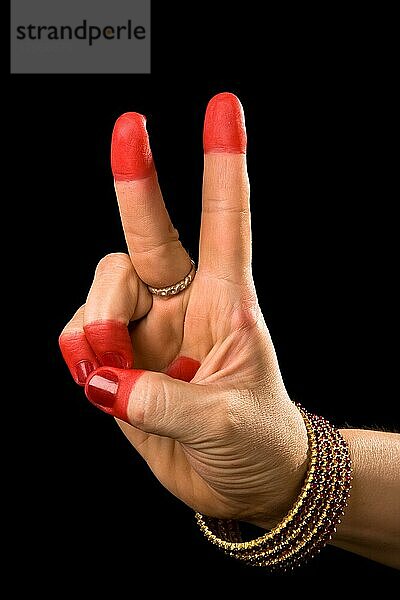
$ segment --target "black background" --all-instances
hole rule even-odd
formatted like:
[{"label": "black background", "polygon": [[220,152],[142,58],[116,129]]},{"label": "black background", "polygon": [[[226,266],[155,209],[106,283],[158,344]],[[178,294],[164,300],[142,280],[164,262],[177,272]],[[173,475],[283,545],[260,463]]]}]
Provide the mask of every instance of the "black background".
[{"label": "black background", "polygon": [[[391,156],[394,109],[392,59],[378,28],[365,28],[360,16],[267,11],[263,17],[250,5],[243,15],[228,7],[222,16],[204,4],[186,11],[153,1],[152,75],[11,76],[14,144],[11,156],[18,237],[24,261],[15,260],[15,268],[24,280],[20,316],[25,384],[18,395],[21,402],[16,477],[23,491],[15,560],[40,561],[35,577],[43,586],[49,569],[63,585],[76,583],[84,572],[87,582],[141,578],[151,565],[150,590],[159,580],[177,585],[182,572],[205,584],[216,574],[224,582],[267,580],[268,575],[225,558],[204,541],[194,525],[192,511],[164,491],[110,419],[91,406],[71,379],[58,351],[57,339],[61,329],[86,296],[98,260],[108,252],[125,250],[108,159],[112,125],[121,112],[133,110],[146,114],[160,179],[169,211],[185,245],[196,258],[201,205],[202,150],[201,141],[203,115],[209,97],[223,90],[239,94],[246,111],[249,146],[249,168],[252,190],[254,273],[261,305],[273,338],[289,393],[308,408],[331,419],[340,426],[395,428],[395,387],[389,343],[394,338],[394,195],[389,182],[394,163]],[[329,574],[388,575],[392,570],[333,548],[326,548],[320,557],[291,577],[299,578]],[[38,557],[37,540],[45,547]]]}]

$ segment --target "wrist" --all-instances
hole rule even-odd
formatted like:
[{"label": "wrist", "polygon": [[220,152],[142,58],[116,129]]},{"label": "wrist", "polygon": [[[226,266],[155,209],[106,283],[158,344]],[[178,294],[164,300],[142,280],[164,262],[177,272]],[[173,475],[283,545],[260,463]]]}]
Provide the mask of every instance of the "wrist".
[{"label": "wrist", "polygon": [[311,414],[300,407],[307,431],[309,444],[307,472],[300,493],[288,512],[279,524],[270,531],[249,540],[243,540],[239,526],[233,522],[221,523],[218,519],[204,518],[200,513],[195,514],[197,521],[206,538],[231,556],[254,566],[266,567],[271,571],[293,569],[314,556],[329,542],[336,530],[347,504],[351,487],[352,469],[348,446],[341,433],[322,417]]},{"label": "wrist", "polygon": [[398,479],[398,466],[400,458],[400,439],[398,434],[388,432],[354,429],[341,429],[340,431],[348,446],[352,462],[353,471],[352,488],[347,508],[330,543],[345,550],[353,552],[395,568],[400,569],[400,519],[395,517],[399,514],[399,497],[400,487]]}]

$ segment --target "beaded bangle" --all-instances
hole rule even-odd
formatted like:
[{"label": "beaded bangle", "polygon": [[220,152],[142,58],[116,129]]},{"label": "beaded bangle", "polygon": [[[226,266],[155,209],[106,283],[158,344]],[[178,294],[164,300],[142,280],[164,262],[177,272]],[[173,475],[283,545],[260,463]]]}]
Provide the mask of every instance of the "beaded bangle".
[{"label": "beaded bangle", "polygon": [[302,407],[298,406],[306,426],[309,443],[309,463],[303,487],[293,507],[280,523],[262,536],[249,541],[242,541],[237,521],[212,518],[196,513],[196,519],[201,530],[207,539],[229,555],[250,565],[267,567],[271,571],[292,569],[314,556],[327,544],[335,532],[346,507],[351,489],[351,464],[348,446],[341,434],[325,418],[307,413]]}]

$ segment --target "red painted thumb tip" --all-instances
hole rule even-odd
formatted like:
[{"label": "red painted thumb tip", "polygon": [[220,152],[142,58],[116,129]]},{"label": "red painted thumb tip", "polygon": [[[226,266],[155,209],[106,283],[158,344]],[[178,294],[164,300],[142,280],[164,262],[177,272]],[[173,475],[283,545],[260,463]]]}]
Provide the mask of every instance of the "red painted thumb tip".
[{"label": "red painted thumb tip", "polygon": [[246,154],[247,141],[243,108],[238,98],[233,94],[225,92],[216,95],[209,102],[206,110],[203,137],[204,152]]},{"label": "red painted thumb tip", "polygon": [[85,389],[85,393],[89,401],[104,412],[118,418],[128,422],[128,407],[130,395],[138,379],[145,372],[142,370],[131,370],[105,367],[101,367],[90,374],[86,382]]},{"label": "red painted thumb tip", "polygon": [[113,174],[116,181],[126,181],[142,179],[147,177],[151,174],[153,166],[153,161],[148,134],[146,128],[146,116],[131,111],[120,116],[117,120],[115,124],[112,136],[111,153],[111,165]]},{"label": "red painted thumb tip", "polygon": [[119,379],[117,374],[110,370],[102,370],[94,373],[88,378],[85,387],[85,392],[89,400],[94,404],[100,408],[107,411],[112,411],[114,405],[117,399],[119,384]]}]

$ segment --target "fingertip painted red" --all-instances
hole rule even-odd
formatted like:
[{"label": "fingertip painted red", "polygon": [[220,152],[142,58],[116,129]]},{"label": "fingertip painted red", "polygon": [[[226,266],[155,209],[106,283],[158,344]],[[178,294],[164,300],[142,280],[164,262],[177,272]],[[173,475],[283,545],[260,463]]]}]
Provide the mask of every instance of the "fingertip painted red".
[{"label": "fingertip painted red", "polygon": [[119,117],[115,124],[112,136],[111,153],[111,166],[115,181],[130,181],[142,179],[150,176],[154,168],[153,161],[148,134],[146,128],[146,117],[138,113],[132,112],[127,112]]},{"label": "fingertip painted red", "polygon": [[200,362],[194,359],[188,358],[190,357],[181,356],[174,360],[171,364],[167,369],[166,374],[173,378],[188,382],[192,380],[200,366]]},{"label": "fingertip painted red", "polygon": [[59,345],[63,358],[66,363],[75,382],[80,386],[84,386],[89,375],[99,366],[96,357],[83,332],[62,333],[59,338]]},{"label": "fingertip painted red", "polygon": [[116,369],[105,367],[101,367],[90,375],[86,383],[85,389],[85,393],[89,401],[104,412],[129,423],[128,412],[129,398],[131,392],[137,381],[145,371],[141,370],[134,370]]},{"label": "fingertip painted red", "polygon": [[106,366],[129,369],[133,367],[133,351],[132,344],[127,325],[122,322],[114,320],[102,320],[89,323],[84,326],[84,331],[87,339],[94,351],[101,365]]},{"label": "fingertip painted red", "polygon": [[203,136],[204,153],[221,153],[246,154],[247,140],[243,108],[238,98],[232,93],[225,92],[216,95],[209,101],[206,111]]}]

